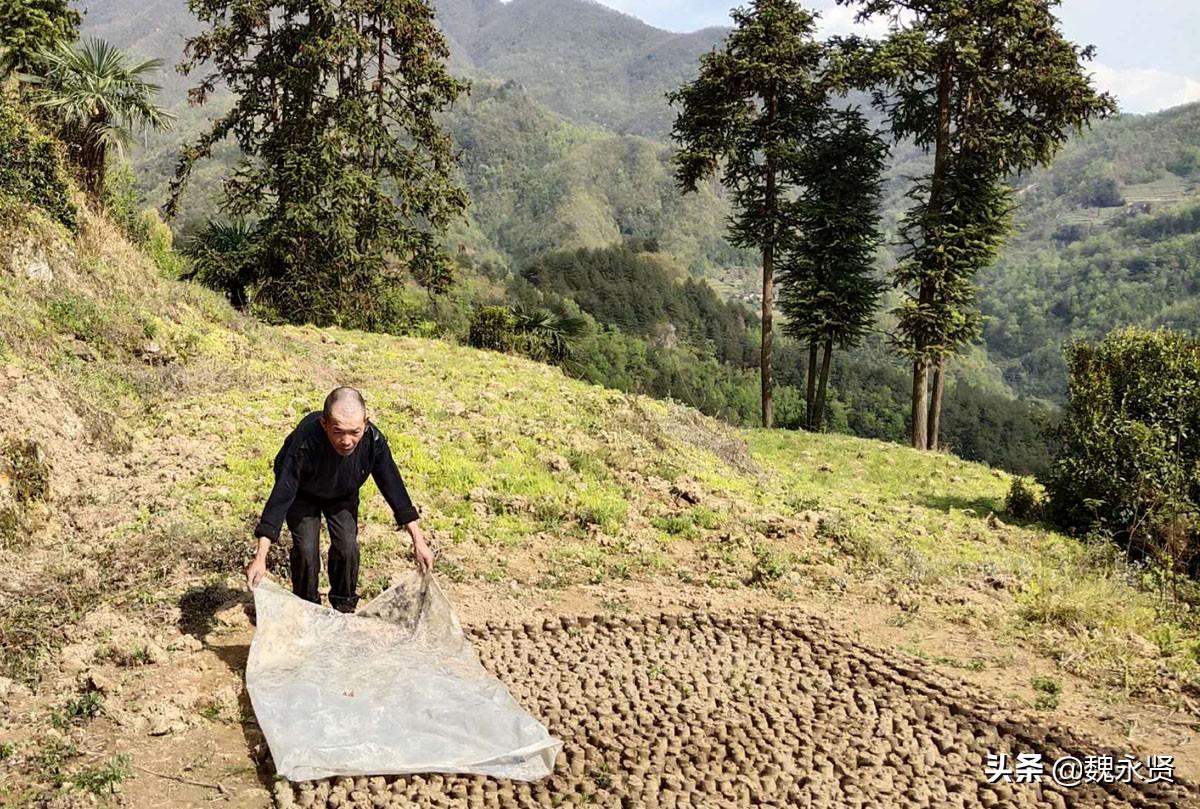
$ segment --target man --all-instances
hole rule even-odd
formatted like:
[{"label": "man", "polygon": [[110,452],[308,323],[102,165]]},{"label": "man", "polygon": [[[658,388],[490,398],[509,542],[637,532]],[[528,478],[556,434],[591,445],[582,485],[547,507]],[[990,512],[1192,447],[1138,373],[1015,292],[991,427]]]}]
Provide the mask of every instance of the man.
[{"label": "man", "polygon": [[372,475],[400,525],[411,536],[415,561],[424,572],[432,568],[433,556],[418,525],[418,517],[382,432],[368,420],[364,398],[356,389],[341,386],[328,394],[322,411],[307,414],[285,440],[274,461],[275,482],[254,533],[258,540],[256,555],[246,572],[248,585],[253,589],[266,573],[266,555],[271,542],[278,541],[284,519],[292,537],[290,559],[293,593],[311,602],[320,603],[318,591],[320,520],[324,514],[330,535],[328,559],[329,605],[342,612],[354,612],[358,599],[359,548],[357,540],[359,488]]}]

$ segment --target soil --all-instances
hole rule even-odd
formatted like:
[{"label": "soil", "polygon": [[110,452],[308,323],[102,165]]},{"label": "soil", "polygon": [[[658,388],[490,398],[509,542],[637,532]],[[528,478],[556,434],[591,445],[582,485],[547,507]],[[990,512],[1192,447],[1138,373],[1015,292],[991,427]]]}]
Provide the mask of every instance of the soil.
[{"label": "soil", "polygon": [[[252,628],[242,597],[218,606],[216,628],[204,635],[200,649],[174,651],[170,677],[143,666],[131,686],[146,705],[169,707],[165,715],[126,720],[136,742],[116,746],[131,753],[141,767],[121,798],[129,806],[340,807],[511,807],[580,805],[644,807],[854,806],[1171,807],[1200,806],[1200,792],[1188,781],[1056,787],[1048,776],[1039,784],[988,784],[984,770],[987,753],[1039,753],[1048,766],[1059,756],[1124,755],[1132,751],[1002,704],[977,687],[916,660],[858,642],[820,619],[795,610],[697,609],[546,617],[544,610],[487,621],[475,598],[465,599],[476,619],[465,626],[485,665],[565,744],[552,777],[533,784],[455,775],[337,779],[291,784],[274,778],[269,755],[241,685]],[[241,721],[210,721],[196,716],[197,700]],[[129,736],[103,726],[113,719],[102,717],[92,724],[97,736]]]}]

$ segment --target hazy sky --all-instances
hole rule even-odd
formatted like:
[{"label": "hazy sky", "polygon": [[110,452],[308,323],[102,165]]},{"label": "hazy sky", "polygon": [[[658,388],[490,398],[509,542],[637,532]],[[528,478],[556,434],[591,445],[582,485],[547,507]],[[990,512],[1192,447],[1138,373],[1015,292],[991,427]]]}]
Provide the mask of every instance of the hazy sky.
[{"label": "hazy sky", "polygon": [[[1080,44],[1095,44],[1099,53],[1089,66],[1099,86],[1116,94],[1124,111],[1149,112],[1200,99],[1200,1],[1191,0],[1064,0],[1058,11],[1066,36]],[[673,31],[690,31],[712,25],[728,25],[728,9],[739,5],[739,0],[598,0],[604,4],[637,17],[653,25]],[[852,13],[830,0],[807,0],[806,6],[820,10],[826,33],[850,31]]]}]

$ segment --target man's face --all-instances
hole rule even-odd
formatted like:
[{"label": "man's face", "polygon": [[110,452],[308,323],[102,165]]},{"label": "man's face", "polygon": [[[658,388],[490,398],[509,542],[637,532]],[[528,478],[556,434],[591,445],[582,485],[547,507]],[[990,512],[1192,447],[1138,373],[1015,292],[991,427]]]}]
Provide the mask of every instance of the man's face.
[{"label": "man's face", "polygon": [[349,408],[335,408],[328,419],[321,417],[320,422],[331,444],[339,455],[345,456],[352,453],[364,435],[367,420],[365,414],[361,410]]}]

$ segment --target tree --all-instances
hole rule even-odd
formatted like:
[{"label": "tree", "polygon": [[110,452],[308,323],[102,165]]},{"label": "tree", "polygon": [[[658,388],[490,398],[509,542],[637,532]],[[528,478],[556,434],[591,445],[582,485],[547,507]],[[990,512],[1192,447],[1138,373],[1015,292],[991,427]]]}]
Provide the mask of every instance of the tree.
[{"label": "tree", "polygon": [[1180,332],[1131,328],[1113,331],[1096,344],[1072,343],[1066,348],[1070,392],[1059,434],[1062,446],[1045,481],[1052,519],[1064,528],[1082,532],[1099,529],[1108,533],[1134,558],[1152,557],[1173,572],[1176,567],[1189,567],[1195,575],[1200,527],[1200,342]]},{"label": "tree", "polygon": [[[886,113],[895,139],[911,139],[933,153],[933,170],[912,189],[917,202],[906,219],[907,254],[894,281],[906,294],[899,311],[898,343],[913,362],[912,437],[914,447],[937,449],[946,357],[978,334],[978,318],[973,309],[972,272],[993,258],[1007,231],[1006,176],[1049,162],[1072,130],[1078,131],[1090,120],[1116,111],[1113,97],[1097,93],[1080,63],[1094,57],[1093,47],[1080,48],[1062,37],[1053,10],[1060,0],[838,0],[839,4],[859,7],[858,20],[881,16],[891,19],[891,35],[881,43],[851,38],[839,41],[843,51],[859,58],[848,60],[874,88],[874,104]],[[964,248],[970,260],[960,260]]]},{"label": "tree", "polygon": [[55,122],[73,164],[78,167],[80,179],[90,197],[97,201],[102,194],[110,150],[122,153],[125,146],[131,143],[134,131],[145,128],[164,129],[171,127],[174,117],[155,103],[159,87],[147,80],[161,65],[160,59],[132,63],[126,54],[103,40],[88,38],[78,47],[62,42],[36,56],[34,68],[37,74],[24,76],[31,85],[30,102]]},{"label": "tree", "polygon": [[243,311],[248,307],[255,274],[253,260],[253,228],[243,221],[223,222],[214,220],[206,223],[183,248],[182,253],[190,260],[190,268],[181,276],[183,280],[194,280],[225,295],[233,306]]},{"label": "tree", "polygon": [[451,142],[434,117],[468,88],[445,71],[448,48],[427,0],[273,0],[248,7],[240,0],[189,0],[189,7],[209,29],[189,40],[180,70],[186,75],[208,62],[213,68],[189,94],[194,103],[203,104],[220,81],[235,94],[234,106],[203,137],[183,150],[167,211],[172,216],[192,166],[226,136],[235,139],[244,157],[225,183],[224,208],[234,217],[255,223],[255,299],[273,319],[362,326],[373,322],[387,280],[386,265],[395,260],[433,290],[451,275],[450,259],[438,245],[445,228],[467,205],[466,193],[453,180],[455,161]]},{"label": "tree", "polygon": [[69,7],[68,0],[0,0],[0,79],[12,73],[29,73],[34,69],[38,53],[75,41],[80,20],[79,12]]},{"label": "tree", "polygon": [[[874,255],[880,241],[878,229],[881,175],[886,165],[887,148],[856,107],[835,112],[812,133],[801,154],[797,176],[803,188],[795,205],[794,237],[789,243],[779,272],[780,308],[787,318],[784,332],[809,345],[809,360],[805,426],[812,431],[821,429],[833,347],[853,347],[870,328],[884,286],[873,274]],[[824,351],[818,381],[816,368],[818,348]]]},{"label": "tree", "polygon": [[791,227],[792,210],[788,198],[798,182],[799,145],[825,112],[825,91],[818,77],[824,48],[814,40],[815,17],[792,0],[752,0],[749,6],[732,11],[734,27],[722,48],[702,56],[699,77],[668,96],[672,105],[681,105],[671,136],[680,147],[675,155],[677,183],[686,191],[695,191],[699,182],[720,171],[722,184],[732,190],[731,244],[760,249],[762,258],[761,414],[763,426],[770,427],[773,421],[771,361],[775,269],[777,259]]}]

